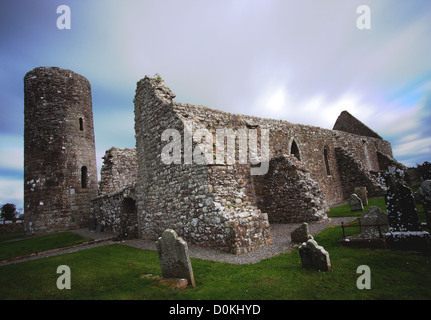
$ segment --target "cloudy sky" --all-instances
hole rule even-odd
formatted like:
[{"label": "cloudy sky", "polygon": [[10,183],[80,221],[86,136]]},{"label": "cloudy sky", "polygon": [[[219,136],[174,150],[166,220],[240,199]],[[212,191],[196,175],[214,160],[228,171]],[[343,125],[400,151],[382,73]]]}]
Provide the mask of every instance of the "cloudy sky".
[{"label": "cloudy sky", "polygon": [[[0,0],[0,205],[11,201],[19,208],[23,206],[23,76],[37,66],[56,66],[72,70],[86,77],[92,86],[97,158],[100,173],[101,157],[110,146],[134,147],[133,99],[137,81],[147,75],[160,74],[176,96],[176,101],[202,105],[221,110],[318,126],[331,129],[341,111],[347,110],[391,143],[395,158],[410,167],[431,160],[431,1],[367,0],[96,0],[89,1],[74,0]],[[57,7],[64,4],[70,7],[71,29],[57,29]],[[359,29],[356,22],[365,22],[363,12],[356,12],[359,5],[367,5],[370,10],[371,29]]]}]

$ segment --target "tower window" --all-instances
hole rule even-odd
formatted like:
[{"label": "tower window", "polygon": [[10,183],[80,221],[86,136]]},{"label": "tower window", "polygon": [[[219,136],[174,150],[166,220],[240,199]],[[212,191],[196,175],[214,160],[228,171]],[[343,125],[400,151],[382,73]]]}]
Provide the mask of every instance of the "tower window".
[{"label": "tower window", "polygon": [[328,152],[329,154],[328,148],[326,145],[324,148],[324,158],[326,170],[326,172],[328,176],[332,174],[331,173],[329,163]]},{"label": "tower window", "polygon": [[83,131],[83,119],[81,116],[79,119],[79,130],[82,131]]},{"label": "tower window", "polygon": [[297,143],[293,139],[291,146],[290,154],[294,155],[299,161],[301,161],[299,149]]},{"label": "tower window", "polygon": [[85,166],[84,165],[81,169],[81,187],[84,188],[88,188],[88,182],[87,171],[87,167]]}]

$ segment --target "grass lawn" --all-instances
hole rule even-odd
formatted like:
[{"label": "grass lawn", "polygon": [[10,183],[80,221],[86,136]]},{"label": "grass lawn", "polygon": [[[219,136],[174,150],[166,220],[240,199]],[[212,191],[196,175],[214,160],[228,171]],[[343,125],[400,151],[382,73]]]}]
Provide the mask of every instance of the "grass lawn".
[{"label": "grass lawn", "polygon": [[7,240],[13,239],[15,235],[2,235],[0,238],[0,261],[10,259],[10,258],[24,256],[29,254],[75,245],[91,240],[92,239],[87,239],[73,232],[63,232],[44,236],[43,236],[8,242]]},{"label": "grass lawn", "polygon": [[[431,256],[423,253],[404,251],[373,249],[349,248],[338,245],[342,235],[341,226],[332,226],[315,236],[315,240],[329,252],[333,272],[322,272],[302,269],[298,249],[254,264],[238,265],[195,259],[191,259],[197,287],[181,291],[175,290],[152,278],[142,278],[146,274],[161,275],[157,252],[137,249],[120,244],[116,244],[83,250],[67,254],[4,266],[0,266],[0,299],[30,299],[57,300],[61,299],[100,300],[120,299],[125,300],[229,300],[340,299],[356,300],[361,299],[431,299]],[[5,242],[10,236],[0,238],[0,260],[35,252],[77,244],[89,240],[69,232],[56,234],[11,242]],[[55,284],[60,275],[55,272],[60,265],[68,265],[71,271],[71,290],[59,290]],[[355,272],[360,265],[367,265],[371,271],[371,289],[358,290],[356,283],[360,275]],[[329,217],[352,216],[360,216],[363,212],[351,212],[348,205],[331,208]],[[365,210],[374,205],[384,209],[384,199],[369,199],[369,205]],[[359,228],[348,228],[348,235],[359,232]]]},{"label": "grass lawn", "polygon": [[[142,299],[211,300],[220,299],[224,300],[249,299],[253,300],[306,299],[431,299],[431,256],[413,252],[385,250],[376,250],[340,247],[338,243],[341,237],[341,227],[335,226],[326,229],[314,238],[329,252],[333,271],[324,272],[302,269],[298,249],[260,262],[256,264],[239,265],[191,259],[197,287],[181,291],[175,290],[151,278],[140,278],[145,274],[161,275],[157,252],[138,249],[118,244],[89,249],[53,257],[10,265],[0,267],[0,299],[132,299]],[[56,282],[59,275],[56,271],[59,265],[68,265],[71,271],[71,290],[57,290]],[[371,290],[359,290],[355,284],[359,276],[356,272],[359,265],[368,265],[371,271]]]}]

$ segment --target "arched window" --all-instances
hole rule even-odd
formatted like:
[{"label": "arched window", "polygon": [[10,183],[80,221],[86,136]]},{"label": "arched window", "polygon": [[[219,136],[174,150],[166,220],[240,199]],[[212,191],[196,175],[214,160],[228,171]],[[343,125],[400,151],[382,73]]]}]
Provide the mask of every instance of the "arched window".
[{"label": "arched window", "polygon": [[294,155],[300,162],[301,160],[299,149],[297,144],[295,140],[293,140],[291,146],[290,150],[290,154]]},{"label": "arched window", "polygon": [[332,174],[331,173],[329,163],[329,149],[326,145],[324,148],[324,158],[326,170],[326,172],[328,176]]},{"label": "arched window", "polygon": [[83,119],[81,116],[79,119],[79,130],[82,131],[84,130],[83,125]]},{"label": "arched window", "polygon": [[81,168],[81,187],[84,188],[88,188],[88,181],[87,172],[87,168],[88,167],[84,166],[82,167]]}]

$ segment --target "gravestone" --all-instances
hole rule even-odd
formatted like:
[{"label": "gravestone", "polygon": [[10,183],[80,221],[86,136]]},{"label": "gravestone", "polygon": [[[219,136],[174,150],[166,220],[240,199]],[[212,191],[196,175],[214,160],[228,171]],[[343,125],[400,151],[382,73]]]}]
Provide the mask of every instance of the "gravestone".
[{"label": "gravestone", "polygon": [[356,187],[354,190],[354,194],[355,194],[361,199],[362,203],[363,206],[367,206],[368,204],[367,190],[366,187]]},{"label": "gravestone", "polygon": [[313,238],[312,235],[309,234],[308,227],[308,223],[304,222],[302,224],[291,233],[291,241],[294,242],[300,243],[308,241],[308,240]]},{"label": "gravestone", "polygon": [[158,240],[156,244],[163,277],[167,278],[186,279],[191,286],[196,287],[192,268],[189,256],[187,243],[180,237],[177,234],[174,230],[166,229]]},{"label": "gravestone", "polygon": [[385,200],[388,214],[389,227],[391,232],[421,231],[423,230],[419,218],[413,193],[411,189],[404,185],[399,181],[393,180],[395,181],[390,182],[389,187],[385,196]]},{"label": "gravestone", "polygon": [[314,239],[309,239],[308,241],[303,243],[299,248],[299,252],[301,260],[302,267],[307,268],[315,269],[321,271],[331,271],[331,265],[330,261],[329,254],[323,247],[318,245]]},{"label": "gravestone", "polygon": [[423,181],[419,189],[418,188],[418,193],[421,199],[426,217],[427,225],[430,230],[431,228],[431,180],[426,180],[424,181]]},{"label": "gravestone", "polygon": [[355,194],[351,194],[349,200],[349,204],[351,211],[363,211],[363,205],[361,199]]},{"label": "gravestone", "polygon": [[[361,216],[361,233],[359,237],[369,239],[379,239],[382,234],[382,236],[389,231],[388,218],[387,214],[378,207],[373,206]],[[381,225],[379,233],[379,227],[375,226],[366,226],[369,225]]]},{"label": "gravestone", "polygon": [[388,187],[385,197],[386,206],[388,215],[389,231],[386,235],[391,248],[426,251],[430,250],[430,240],[429,233],[423,230],[418,214],[414,197],[412,190],[403,184],[401,179],[398,177],[397,172],[392,169],[384,176]]}]

